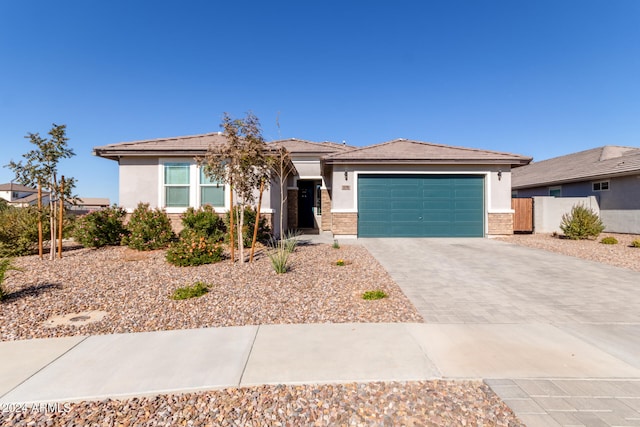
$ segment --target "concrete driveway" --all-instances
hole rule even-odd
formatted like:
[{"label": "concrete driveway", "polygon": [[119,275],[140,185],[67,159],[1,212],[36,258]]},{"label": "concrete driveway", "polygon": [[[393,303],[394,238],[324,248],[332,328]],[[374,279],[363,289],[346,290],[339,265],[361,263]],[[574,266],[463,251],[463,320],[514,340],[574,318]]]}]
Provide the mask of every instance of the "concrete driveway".
[{"label": "concrete driveway", "polygon": [[418,309],[429,325],[423,339],[429,341],[428,355],[439,368],[444,377],[483,377],[527,425],[640,425],[640,273],[580,259],[488,239],[361,239],[361,243],[375,256]]}]

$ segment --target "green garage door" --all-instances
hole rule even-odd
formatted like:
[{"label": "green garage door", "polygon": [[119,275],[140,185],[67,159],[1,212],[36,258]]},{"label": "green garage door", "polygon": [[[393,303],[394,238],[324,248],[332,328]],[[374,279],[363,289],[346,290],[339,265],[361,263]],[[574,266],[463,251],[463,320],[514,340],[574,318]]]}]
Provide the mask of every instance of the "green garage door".
[{"label": "green garage door", "polygon": [[484,237],[484,177],[475,175],[358,175],[358,237]]}]

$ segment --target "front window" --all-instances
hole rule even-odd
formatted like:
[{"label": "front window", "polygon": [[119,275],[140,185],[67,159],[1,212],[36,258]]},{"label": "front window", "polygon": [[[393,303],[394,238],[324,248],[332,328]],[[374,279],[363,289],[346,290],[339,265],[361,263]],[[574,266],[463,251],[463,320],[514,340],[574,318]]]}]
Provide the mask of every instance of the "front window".
[{"label": "front window", "polygon": [[200,204],[204,205],[208,204],[214,207],[224,207],[225,194],[224,189],[224,184],[207,177],[202,168],[199,169],[200,183]]},{"label": "front window", "polygon": [[562,195],[561,188],[562,187],[550,187],[549,190],[549,196],[559,197]]},{"label": "front window", "polygon": [[165,205],[167,207],[188,207],[190,202],[189,197],[190,181],[189,177],[190,173],[190,167],[189,163],[165,163],[164,168]]}]

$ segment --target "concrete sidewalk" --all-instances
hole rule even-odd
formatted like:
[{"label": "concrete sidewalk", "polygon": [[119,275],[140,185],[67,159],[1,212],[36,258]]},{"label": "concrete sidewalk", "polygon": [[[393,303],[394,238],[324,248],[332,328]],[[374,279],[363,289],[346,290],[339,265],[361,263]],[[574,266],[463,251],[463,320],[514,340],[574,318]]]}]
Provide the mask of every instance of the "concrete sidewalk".
[{"label": "concrete sidewalk", "polygon": [[[104,399],[262,384],[324,383],[436,379],[492,379],[488,383],[499,391],[514,390],[505,381],[512,378],[537,379],[558,378],[618,381],[640,378],[640,369],[552,325],[487,325],[398,324],[329,324],[273,325],[199,329],[5,342],[0,343],[0,403],[32,403]],[[640,382],[636,382],[637,396],[640,397]]]}]

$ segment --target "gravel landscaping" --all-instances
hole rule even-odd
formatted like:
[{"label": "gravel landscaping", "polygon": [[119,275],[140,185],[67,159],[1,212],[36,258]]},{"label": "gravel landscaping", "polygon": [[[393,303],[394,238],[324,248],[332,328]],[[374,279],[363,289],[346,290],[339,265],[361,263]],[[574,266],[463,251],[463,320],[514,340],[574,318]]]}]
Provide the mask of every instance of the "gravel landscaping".
[{"label": "gravel landscaping", "polygon": [[[551,234],[519,234],[497,238],[502,241],[549,251],[615,266],[640,271],[640,248],[631,247],[631,242],[640,239],[640,235],[628,234],[603,233],[595,240],[572,240],[558,237]],[[614,237],[618,240],[619,244],[605,244],[599,243],[602,239],[609,236]]]},{"label": "gravel landscaping", "polygon": [[[360,245],[345,245],[338,249],[319,244],[298,246],[292,255],[290,271],[284,274],[275,274],[263,248],[255,263],[234,266],[228,261],[195,267],[174,267],[165,261],[165,251],[140,252],[124,247],[113,247],[98,249],[79,249],[65,252],[62,260],[41,260],[36,256],[17,258],[14,263],[24,271],[8,271],[5,283],[9,296],[1,304],[0,325],[0,340],[8,340],[210,327],[294,323],[395,322],[423,322],[421,316],[378,262]],[[78,326],[73,325],[47,326],[47,320],[55,316],[98,310],[107,312],[103,320]],[[202,297],[176,301],[169,298],[176,288],[193,285],[198,280],[210,285],[210,291]],[[389,297],[380,300],[367,301],[360,298],[363,292],[381,288]],[[344,259],[348,265],[336,266],[337,259]]]},{"label": "gravel landscaping", "polygon": [[20,426],[46,425],[77,426],[173,426],[178,425],[209,426],[456,426],[524,426],[504,403],[482,382],[468,382],[421,381],[404,383],[399,382],[331,385],[294,385],[263,386],[122,400],[110,400],[99,402],[85,402],[61,405],[58,412],[0,413],[0,424]]},{"label": "gravel landscaping", "polygon": [[[196,267],[173,267],[164,260],[165,251],[139,252],[122,247],[68,250],[62,260],[50,261],[31,256],[16,259],[14,263],[24,271],[8,271],[5,286],[10,296],[0,304],[0,341],[20,339],[257,324],[338,322],[423,322],[421,316],[377,261],[360,245],[343,245],[339,250],[327,245],[302,245],[291,255],[291,271],[278,275],[273,270],[263,248],[255,263],[241,266],[226,262]],[[61,404],[57,411],[30,408],[24,414],[10,411],[0,413],[0,424],[24,426],[41,425],[133,426],[206,425],[250,426],[259,425],[409,425],[440,426],[473,425],[522,426],[514,414],[484,383],[464,381],[418,381],[356,384],[262,386],[119,400],[93,401]],[[48,320],[56,316],[95,311],[106,312],[103,320],[94,323],[72,322],[49,328]],[[210,292],[198,298],[176,301],[169,298],[176,288],[192,285],[199,280],[210,285]],[[361,298],[363,291],[383,290],[389,297],[369,302]],[[335,265],[338,259],[346,261],[344,266]]]}]

